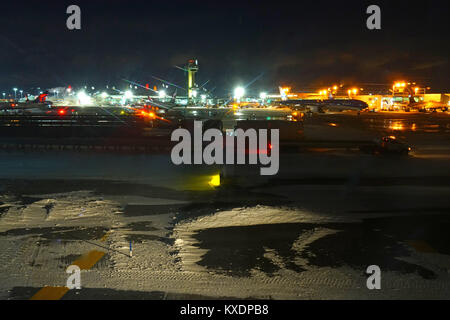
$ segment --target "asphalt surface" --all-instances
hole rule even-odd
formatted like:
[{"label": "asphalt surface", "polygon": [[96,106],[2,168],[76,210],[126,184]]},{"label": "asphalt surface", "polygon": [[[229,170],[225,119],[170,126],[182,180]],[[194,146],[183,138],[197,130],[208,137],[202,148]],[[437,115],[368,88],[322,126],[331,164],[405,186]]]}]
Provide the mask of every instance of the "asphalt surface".
[{"label": "asphalt surface", "polygon": [[[63,152],[2,152],[0,163],[4,169],[0,175],[0,233],[2,276],[1,299],[30,299],[46,285],[64,286],[67,275],[63,272],[68,265],[83,258],[90,249],[104,253],[85,274],[87,278],[81,290],[69,290],[61,299],[209,299],[213,298],[308,299],[385,299],[450,299],[450,161],[450,123],[448,114],[420,114],[408,113],[351,115],[342,113],[333,115],[318,115],[305,120],[305,137],[312,139],[367,139],[384,135],[394,135],[413,145],[413,153],[406,157],[389,157],[361,154],[343,150],[282,155],[279,176],[261,180],[247,172],[247,184],[212,188],[207,181],[221,168],[213,167],[178,168],[169,164],[170,158],[133,155],[101,155]],[[366,267],[377,264],[383,272],[382,289],[375,292],[366,288]],[[229,223],[220,215],[237,209],[252,213]],[[309,213],[296,220],[282,220],[291,212]],[[280,210],[273,220],[261,218],[271,210]],[[132,259],[128,257],[127,245],[130,241],[136,248]],[[74,193],[89,189],[89,201],[78,206],[87,196]],[[77,221],[64,215],[77,209]],[[108,212],[104,215],[88,215],[92,206],[92,212]],[[185,226],[186,234],[176,231],[179,226]],[[216,216],[215,224],[204,224]]]}]

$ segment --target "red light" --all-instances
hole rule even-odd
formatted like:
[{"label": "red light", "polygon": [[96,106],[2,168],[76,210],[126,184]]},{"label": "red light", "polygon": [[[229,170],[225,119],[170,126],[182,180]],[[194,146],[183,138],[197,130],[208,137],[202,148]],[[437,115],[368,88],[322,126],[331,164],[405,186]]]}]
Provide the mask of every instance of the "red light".
[{"label": "red light", "polygon": [[57,112],[61,115],[64,115],[66,111],[63,109],[61,109]]}]

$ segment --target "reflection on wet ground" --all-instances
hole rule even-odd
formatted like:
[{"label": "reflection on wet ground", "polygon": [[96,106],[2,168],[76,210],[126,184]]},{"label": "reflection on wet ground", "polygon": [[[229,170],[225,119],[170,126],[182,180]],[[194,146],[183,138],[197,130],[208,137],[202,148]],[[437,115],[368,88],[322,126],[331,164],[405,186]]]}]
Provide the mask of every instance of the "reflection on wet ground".
[{"label": "reflection on wet ground", "polygon": [[446,134],[450,133],[450,118],[449,114],[445,113],[423,114],[425,113],[363,113],[357,117],[342,113],[343,114],[317,115],[305,121],[305,124],[319,124],[341,128],[359,128],[364,130],[368,129],[376,133],[411,133]]},{"label": "reflection on wet ground", "polygon": [[390,118],[380,117],[375,117],[368,119],[363,118],[363,123],[367,124],[368,128],[375,130],[381,130],[402,131],[433,133],[450,133],[450,126],[448,117],[442,118],[438,118],[431,116],[419,115],[421,116],[412,115],[407,117]]}]

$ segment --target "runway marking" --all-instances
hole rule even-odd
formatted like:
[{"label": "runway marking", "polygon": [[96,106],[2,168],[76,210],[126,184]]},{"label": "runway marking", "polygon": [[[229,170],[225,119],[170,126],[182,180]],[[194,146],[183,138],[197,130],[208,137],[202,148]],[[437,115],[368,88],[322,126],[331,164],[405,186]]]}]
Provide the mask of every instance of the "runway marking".
[{"label": "runway marking", "polygon": [[60,287],[46,286],[41,289],[34,295],[29,299],[32,300],[59,300],[68,292],[69,288],[65,287]]},{"label": "runway marking", "polygon": [[[60,287],[56,286],[45,286],[39,290],[36,294],[31,297],[30,300],[60,300],[70,289],[64,286]],[[72,265],[76,265],[80,267],[81,270],[88,270],[92,268],[105,254],[105,252],[94,250],[92,250],[78,259],[73,262]],[[110,231],[106,232],[100,240],[101,241],[105,241],[109,235]]]},{"label": "runway marking", "polygon": [[418,252],[429,253],[436,253],[437,251],[424,241],[418,240],[410,240],[406,242]]},{"label": "runway marking", "polygon": [[103,242],[106,241],[106,240],[111,232],[111,230],[108,231],[104,234],[100,240],[101,241]]},{"label": "runway marking", "polygon": [[105,254],[105,252],[94,250],[92,250],[78,259],[72,263],[72,265],[76,265],[80,267],[81,270],[88,270],[94,266]]}]

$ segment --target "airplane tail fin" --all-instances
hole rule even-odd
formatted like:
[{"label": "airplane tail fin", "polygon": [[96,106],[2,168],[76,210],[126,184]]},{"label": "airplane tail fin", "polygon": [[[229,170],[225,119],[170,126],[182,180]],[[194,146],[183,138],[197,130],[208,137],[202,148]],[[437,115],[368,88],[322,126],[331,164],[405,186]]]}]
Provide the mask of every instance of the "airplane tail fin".
[{"label": "airplane tail fin", "polygon": [[45,101],[49,93],[47,92],[49,91],[46,91],[40,94],[39,95],[33,102],[40,103],[45,103]]}]

